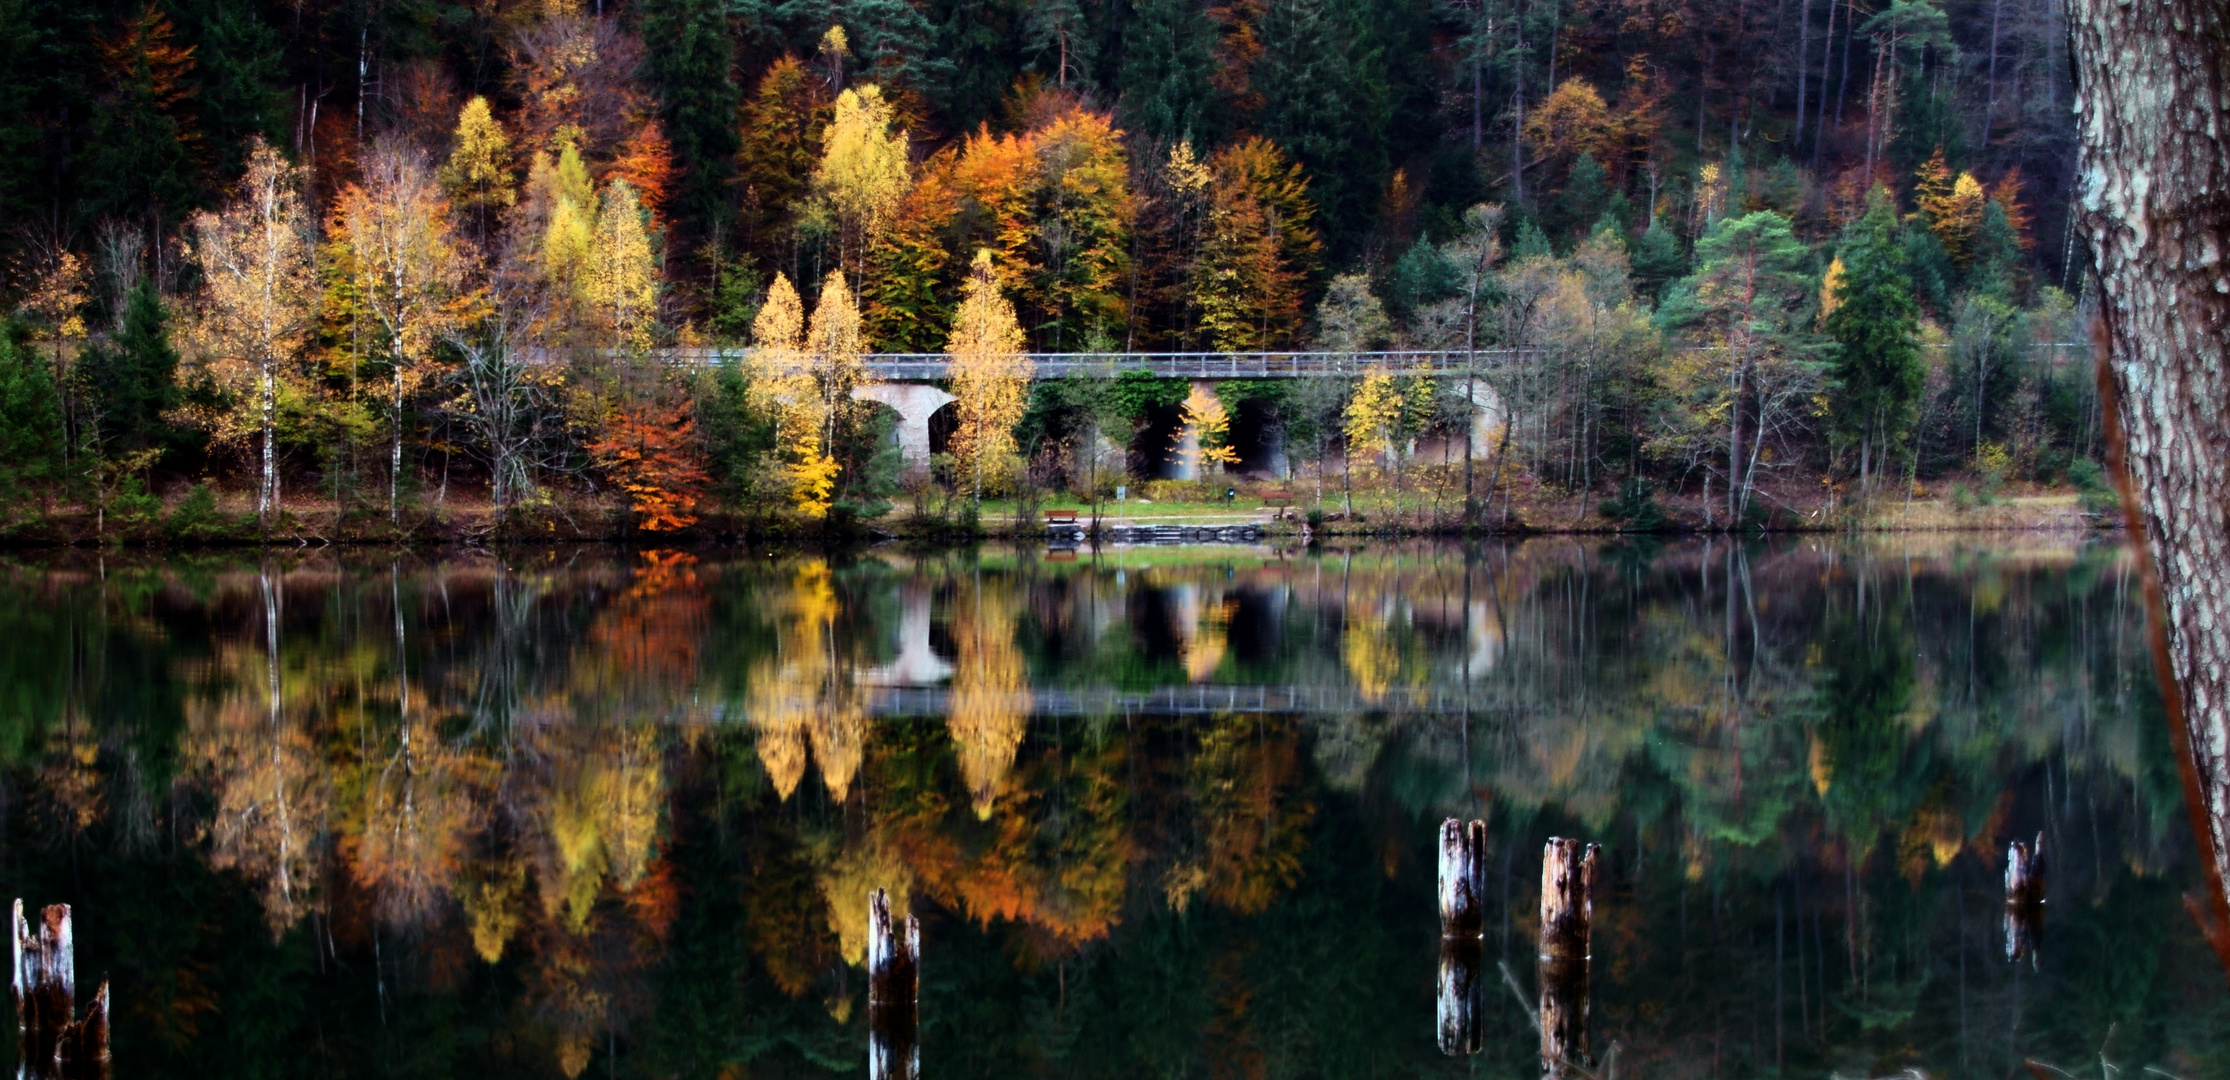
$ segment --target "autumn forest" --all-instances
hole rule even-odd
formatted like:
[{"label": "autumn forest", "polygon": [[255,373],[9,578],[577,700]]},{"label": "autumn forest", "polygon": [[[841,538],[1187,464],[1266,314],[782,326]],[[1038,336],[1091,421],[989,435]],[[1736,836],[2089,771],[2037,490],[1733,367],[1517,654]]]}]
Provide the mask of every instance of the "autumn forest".
[{"label": "autumn forest", "polygon": [[[2087,255],[2070,217],[2072,80],[2058,0],[349,0],[345,3],[0,1],[0,374],[0,532],[27,539],[739,532],[850,528],[899,515],[967,529],[995,502],[1025,523],[1039,505],[1101,501],[1126,481],[1178,502],[1236,483],[1301,488],[1317,515],[1442,530],[1529,527],[1554,503],[1595,525],[1724,529],[1849,519],[1916,495],[1969,507],[2040,486],[2102,498],[2098,405],[2077,331]],[[943,394],[926,461],[901,455],[893,411],[864,395],[875,356],[940,353]],[[1362,354],[1346,374],[1195,384],[1149,371],[1140,355],[1201,352]],[[1422,375],[1367,358],[1408,349],[1443,358]],[[1092,358],[1057,378],[1032,369],[1044,353]]]}]

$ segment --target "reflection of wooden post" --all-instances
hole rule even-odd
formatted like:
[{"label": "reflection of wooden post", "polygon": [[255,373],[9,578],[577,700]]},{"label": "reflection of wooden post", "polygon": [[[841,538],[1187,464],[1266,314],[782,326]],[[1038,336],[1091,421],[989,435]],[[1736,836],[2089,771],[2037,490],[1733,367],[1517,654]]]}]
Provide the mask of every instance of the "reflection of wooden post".
[{"label": "reflection of wooden post", "polygon": [[1483,908],[1486,829],[1484,821],[1472,821],[1466,826],[1460,819],[1450,818],[1443,823],[1440,834],[1438,893],[1443,935],[1477,937],[1485,930]]},{"label": "reflection of wooden post", "polygon": [[63,1080],[106,1080],[110,1066],[107,982],[101,983],[82,1020],[74,1019],[74,934],[69,906],[55,904],[44,909],[36,935],[24,917],[20,898],[13,904],[11,989],[18,1019],[18,1059],[25,1076]]},{"label": "reflection of wooden post", "polygon": [[1440,950],[1437,1013],[1440,1049],[1449,1056],[1474,1054],[1483,1051],[1483,941],[1475,937],[1443,937]]},{"label": "reflection of wooden post", "polygon": [[870,1080],[914,1080],[919,1074],[918,1024],[919,960],[920,937],[918,920],[908,913],[902,937],[894,925],[886,891],[877,888],[869,896],[868,960]]},{"label": "reflection of wooden post", "polygon": [[2016,962],[2027,958],[2035,964],[2045,901],[2045,870],[2042,836],[2039,832],[2033,845],[2017,840],[2009,844],[2005,876],[2005,923],[2007,960]]},{"label": "reflection of wooden post", "polygon": [[1561,1078],[1574,1066],[1591,1066],[1587,1030],[1591,944],[1592,894],[1597,870],[1599,847],[1573,839],[1551,838],[1545,846],[1540,903],[1539,984],[1540,1051],[1545,1076]]}]

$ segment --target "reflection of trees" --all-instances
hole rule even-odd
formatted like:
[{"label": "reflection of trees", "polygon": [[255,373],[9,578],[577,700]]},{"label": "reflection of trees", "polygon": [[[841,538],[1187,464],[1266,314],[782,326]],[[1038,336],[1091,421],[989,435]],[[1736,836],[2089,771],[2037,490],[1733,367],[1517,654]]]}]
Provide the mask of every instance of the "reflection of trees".
[{"label": "reflection of trees", "polygon": [[868,720],[854,676],[856,657],[840,651],[834,627],[841,610],[831,571],[825,560],[811,558],[796,567],[776,606],[774,650],[753,665],[749,681],[748,716],[758,733],[760,758],[779,795],[786,800],[803,778],[810,751],[833,798],[842,802],[858,769]]},{"label": "reflection of trees", "polygon": [[1027,726],[1031,700],[1024,657],[1015,640],[1017,598],[999,578],[963,578],[952,608],[951,630],[957,654],[946,718],[958,756],[960,771],[979,819],[989,817],[1002,780],[1012,765]]}]

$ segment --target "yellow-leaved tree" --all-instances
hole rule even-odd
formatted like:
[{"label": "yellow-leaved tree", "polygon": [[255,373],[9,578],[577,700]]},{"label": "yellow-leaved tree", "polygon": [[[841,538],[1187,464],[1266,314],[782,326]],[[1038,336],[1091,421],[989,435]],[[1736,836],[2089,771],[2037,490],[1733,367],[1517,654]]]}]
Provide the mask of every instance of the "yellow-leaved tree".
[{"label": "yellow-leaved tree", "polygon": [[946,348],[951,358],[950,375],[959,420],[951,441],[951,452],[971,476],[972,498],[980,505],[986,472],[996,478],[1015,458],[1014,428],[1025,412],[1032,362],[1022,353],[1023,338],[1013,307],[1001,292],[989,250],[977,251]]},{"label": "yellow-leaved tree", "polygon": [[645,213],[634,187],[623,180],[613,180],[604,190],[582,284],[582,294],[600,322],[608,325],[614,347],[646,348],[650,343],[650,326],[655,310],[659,273],[644,220]]},{"label": "yellow-leaved tree", "polygon": [[840,272],[832,272],[808,329],[800,297],[786,275],[778,273],[755,320],[752,391],[757,404],[775,417],[777,446],[790,480],[793,508],[813,519],[827,516],[839,467],[831,452],[836,406],[847,402],[860,377],[858,313]]},{"label": "yellow-leaved tree", "polygon": [[492,209],[512,206],[515,200],[509,138],[483,95],[475,95],[461,108],[450,155],[441,169],[438,177],[452,204],[472,212],[475,240],[485,243],[487,213]]},{"label": "yellow-leaved tree", "polygon": [[344,219],[359,303],[386,338],[391,369],[391,467],[389,505],[391,523],[398,520],[405,396],[428,381],[435,345],[451,315],[449,303],[462,287],[464,265],[450,235],[447,206],[421,151],[402,145],[381,145],[367,157],[362,185],[351,185],[340,197],[340,216]]},{"label": "yellow-leaved tree", "polygon": [[[199,212],[193,219],[195,238],[193,254],[205,284],[207,303],[203,334],[215,380],[242,401],[254,401],[261,441],[258,511],[265,533],[280,501],[276,445],[278,386],[285,364],[294,357],[319,308],[312,263],[313,231],[301,197],[298,171],[259,136],[251,145],[248,167],[231,202],[219,213]],[[248,426],[229,417],[211,416],[218,439],[244,434]]]},{"label": "yellow-leaved tree", "polygon": [[909,136],[905,130],[892,131],[896,113],[876,85],[864,85],[838,95],[833,116],[823,135],[823,154],[814,176],[814,189],[835,216],[839,230],[840,263],[855,274],[864,273],[865,254],[873,239],[887,227],[891,216],[909,188],[908,150]]},{"label": "yellow-leaved tree", "polygon": [[576,147],[567,142],[554,162],[545,154],[538,154],[529,173],[528,186],[530,209],[541,217],[540,256],[543,278],[554,297],[570,298],[580,290],[595,242],[595,211],[593,186]]},{"label": "yellow-leaved tree", "polygon": [[1239,463],[1238,455],[1230,445],[1228,413],[1219,396],[1203,384],[1195,383],[1180,406],[1181,423],[1175,448],[1185,465],[1197,475],[1204,466],[1214,471]]},{"label": "yellow-leaved tree", "polygon": [[1350,456],[1359,453],[1376,453],[1390,468],[1404,407],[1403,396],[1392,377],[1383,372],[1374,371],[1365,377],[1350,400],[1345,413],[1344,426]]}]

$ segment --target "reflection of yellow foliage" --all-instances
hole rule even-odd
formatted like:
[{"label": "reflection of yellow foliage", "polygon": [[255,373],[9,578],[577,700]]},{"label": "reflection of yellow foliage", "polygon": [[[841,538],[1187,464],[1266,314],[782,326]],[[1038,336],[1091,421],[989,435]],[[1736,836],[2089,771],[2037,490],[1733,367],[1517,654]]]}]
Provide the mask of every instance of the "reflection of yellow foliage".
[{"label": "reflection of yellow foliage", "polygon": [[1808,770],[1817,794],[1824,797],[1832,787],[1834,776],[1834,766],[1824,743],[1815,733],[1810,739],[1808,750]]},{"label": "reflection of yellow foliage", "polygon": [[518,863],[497,863],[486,868],[487,876],[480,880],[465,882],[456,896],[467,917],[468,926],[477,954],[485,961],[492,964],[500,960],[507,944],[524,923],[523,901],[526,887],[526,867]]},{"label": "reflection of yellow foliage", "polygon": [[311,909],[315,886],[323,876],[322,847],[330,801],[330,781],[311,737],[262,691],[266,675],[260,650],[241,650],[224,663],[242,684],[259,688],[230,692],[212,706],[197,702],[189,707],[189,732],[182,756],[202,773],[217,799],[210,826],[212,868],[239,872],[259,889],[267,919],[275,933],[287,930]]},{"label": "reflection of yellow foliage", "polygon": [[1342,635],[1342,658],[1362,697],[1367,701],[1375,702],[1383,699],[1399,669],[1400,659],[1390,633],[1390,620],[1382,616],[1365,616],[1351,609],[1348,613]]},{"label": "reflection of yellow foliage", "polygon": [[958,754],[960,769],[978,817],[988,819],[1001,782],[1013,763],[1026,727],[1031,702],[1024,659],[1014,640],[1016,604],[1012,597],[978,582],[956,606],[951,628],[958,655],[946,720]]},{"label": "reflection of yellow foliage", "polygon": [[1938,788],[1914,814],[1900,839],[1900,867],[1907,879],[1917,885],[1932,861],[1939,868],[1948,865],[1964,846],[1965,832],[1963,817],[1948,802],[1946,789]]},{"label": "reflection of yellow foliage", "polygon": [[576,931],[584,927],[606,876],[623,892],[641,880],[649,861],[661,810],[664,780],[651,729],[643,728],[615,734],[616,746],[603,747],[585,757],[560,759],[549,828],[559,857],[557,890],[545,886],[544,905],[553,912],[562,902]]},{"label": "reflection of yellow foliage", "polygon": [[899,852],[874,839],[848,846],[818,878],[818,885],[826,902],[829,927],[837,935],[843,960],[855,966],[866,962],[866,928],[869,893],[878,888],[888,891],[893,916],[901,920],[909,907],[915,880],[912,871],[900,857]]},{"label": "reflection of yellow foliage", "polygon": [[833,624],[841,609],[826,560],[811,559],[799,564],[776,616],[777,647],[770,656],[755,663],[751,671],[748,714],[758,736],[758,754],[780,798],[787,800],[804,776],[809,745],[832,797],[843,801],[862,758],[868,722],[856,688],[849,657],[838,657]]},{"label": "reflection of yellow foliage", "polygon": [[408,721],[398,751],[372,779],[365,794],[363,834],[350,846],[352,874],[357,883],[375,891],[381,917],[394,926],[412,926],[432,912],[447,894],[462,857],[467,836],[478,827],[481,811],[469,786],[468,762],[423,720]]},{"label": "reflection of yellow foliage", "polygon": [[1209,900],[1241,914],[1258,914],[1298,880],[1307,840],[1305,830],[1314,815],[1314,806],[1300,791],[1298,732],[1290,724],[1241,715],[1218,716],[1200,742],[1191,777],[1204,851],[1171,871],[1163,887],[1172,903],[1181,905],[1196,891],[1204,891]]}]

